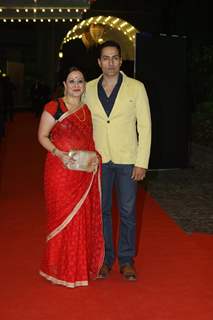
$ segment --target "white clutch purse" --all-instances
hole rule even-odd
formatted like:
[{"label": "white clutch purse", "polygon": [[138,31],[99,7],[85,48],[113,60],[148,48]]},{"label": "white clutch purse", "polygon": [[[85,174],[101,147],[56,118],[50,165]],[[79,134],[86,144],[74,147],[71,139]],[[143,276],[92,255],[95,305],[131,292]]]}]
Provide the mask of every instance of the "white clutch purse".
[{"label": "white clutch purse", "polygon": [[92,151],[78,150],[70,150],[68,154],[71,159],[66,165],[67,168],[71,170],[76,170],[89,172],[93,172],[97,170],[98,164],[98,158],[96,152]]}]

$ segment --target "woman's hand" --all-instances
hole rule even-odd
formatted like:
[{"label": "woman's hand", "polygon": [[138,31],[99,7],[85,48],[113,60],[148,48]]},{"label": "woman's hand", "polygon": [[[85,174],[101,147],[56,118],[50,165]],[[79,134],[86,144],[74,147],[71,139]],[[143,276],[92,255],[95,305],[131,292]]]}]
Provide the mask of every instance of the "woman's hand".
[{"label": "woman's hand", "polygon": [[56,149],[55,153],[55,157],[56,156],[61,160],[65,167],[69,164],[67,163],[70,163],[70,161],[74,161],[69,155],[69,153],[67,152],[62,151],[58,149]]},{"label": "woman's hand", "polygon": [[97,155],[89,161],[88,164],[89,171],[95,172],[97,170],[99,163],[99,159]]}]

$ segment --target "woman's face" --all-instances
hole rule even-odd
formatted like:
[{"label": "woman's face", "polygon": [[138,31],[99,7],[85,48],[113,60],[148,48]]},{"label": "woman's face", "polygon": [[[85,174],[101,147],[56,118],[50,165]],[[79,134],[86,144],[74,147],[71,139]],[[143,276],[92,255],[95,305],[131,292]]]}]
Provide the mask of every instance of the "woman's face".
[{"label": "woman's face", "polygon": [[68,74],[66,81],[63,82],[65,90],[65,95],[75,97],[79,97],[84,93],[85,89],[85,82],[83,74],[79,71],[73,71]]}]

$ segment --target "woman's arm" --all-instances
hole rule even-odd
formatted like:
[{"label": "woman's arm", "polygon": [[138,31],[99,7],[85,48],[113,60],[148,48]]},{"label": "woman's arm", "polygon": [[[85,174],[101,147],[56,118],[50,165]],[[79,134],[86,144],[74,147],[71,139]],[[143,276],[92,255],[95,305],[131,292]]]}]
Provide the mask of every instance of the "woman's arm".
[{"label": "woman's arm", "polygon": [[46,111],[43,111],[40,121],[38,132],[38,139],[40,143],[46,150],[51,152],[53,154],[58,157],[65,163],[70,160],[70,159],[67,152],[64,152],[58,149],[51,141],[49,137],[50,135],[50,133],[56,122],[53,116]]}]

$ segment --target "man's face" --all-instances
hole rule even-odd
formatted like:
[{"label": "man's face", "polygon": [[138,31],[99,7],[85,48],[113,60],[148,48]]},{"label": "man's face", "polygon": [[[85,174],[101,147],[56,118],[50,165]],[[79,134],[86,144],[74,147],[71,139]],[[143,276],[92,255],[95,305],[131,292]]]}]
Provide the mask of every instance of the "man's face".
[{"label": "man's face", "polygon": [[98,63],[101,69],[102,69],[103,75],[110,76],[115,76],[119,74],[121,63],[122,65],[122,60],[116,47],[106,47],[102,49],[101,56],[98,60]]}]

